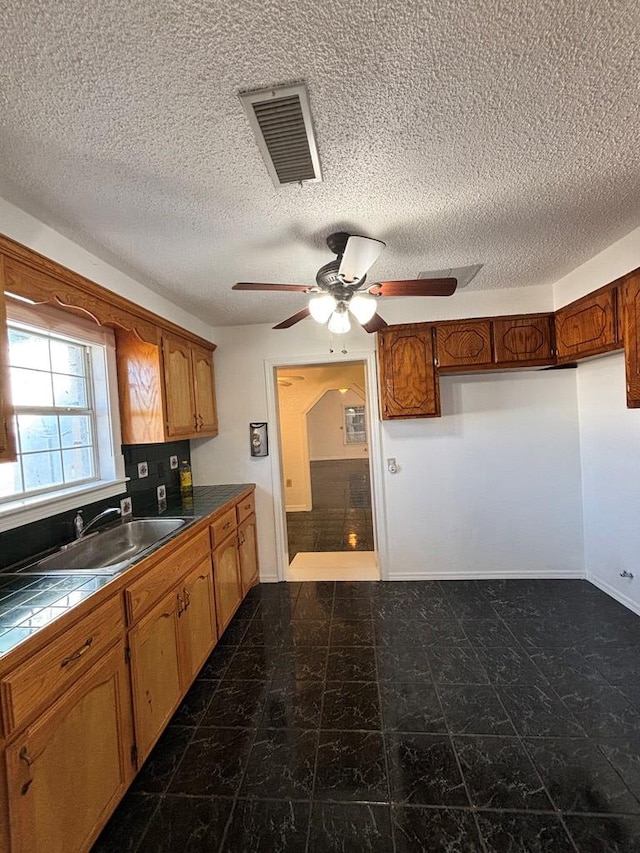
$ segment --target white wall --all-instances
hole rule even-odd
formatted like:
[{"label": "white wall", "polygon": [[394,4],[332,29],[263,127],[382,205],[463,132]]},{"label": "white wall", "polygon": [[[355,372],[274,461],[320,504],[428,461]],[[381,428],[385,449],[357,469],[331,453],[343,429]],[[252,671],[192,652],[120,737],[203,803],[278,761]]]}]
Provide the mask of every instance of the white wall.
[{"label": "white wall", "polygon": [[364,402],[364,397],[349,389],[343,394],[337,390],[328,390],[307,414],[310,460],[315,461],[350,459],[368,459],[367,444],[345,444],[344,417],[344,408],[351,406],[362,406]]},{"label": "white wall", "polygon": [[[580,364],[577,371],[577,379],[585,538],[585,562],[587,578],[640,614],[640,409],[626,409],[624,355],[617,353]],[[640,227],[577,269],[554,285],[555,302],[559,307],[640,266]],[[620,573],[624,568],[635,575],[633,581],[621,578]]]}]

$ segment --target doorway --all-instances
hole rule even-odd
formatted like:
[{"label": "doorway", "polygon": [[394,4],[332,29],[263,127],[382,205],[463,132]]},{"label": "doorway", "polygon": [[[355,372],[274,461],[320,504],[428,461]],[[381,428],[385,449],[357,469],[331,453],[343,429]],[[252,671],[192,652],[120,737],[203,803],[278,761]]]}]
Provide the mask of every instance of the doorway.
[{"label": "doorway", "polygon": [[371,436],[366,365],[361,361],[324,364],[307,364],[280,366],[275,369],[279,428],[280,474],[286,551],[284,580],[376,580],[380,578],[375,540],[370,447]]}]

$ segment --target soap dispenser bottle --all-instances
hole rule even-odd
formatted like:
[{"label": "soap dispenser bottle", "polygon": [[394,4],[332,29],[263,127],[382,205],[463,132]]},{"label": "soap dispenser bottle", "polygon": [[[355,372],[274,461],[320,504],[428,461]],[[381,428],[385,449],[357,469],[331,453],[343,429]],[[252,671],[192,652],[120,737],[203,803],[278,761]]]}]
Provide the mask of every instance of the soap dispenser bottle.
[{"label": "soap dispenser bottle", "polygon": [[180,490],[180,494],[182,499],[191,499],[193,496],[193,486],[191,466],[187,460],[182,460],[179,468]]}]

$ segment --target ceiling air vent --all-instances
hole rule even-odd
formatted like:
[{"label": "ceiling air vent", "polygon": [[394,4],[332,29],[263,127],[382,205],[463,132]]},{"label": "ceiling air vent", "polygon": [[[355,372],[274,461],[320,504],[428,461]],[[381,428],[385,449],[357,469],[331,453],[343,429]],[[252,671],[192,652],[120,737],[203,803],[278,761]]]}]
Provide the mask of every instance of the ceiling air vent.
[{"label": "ceiling air vent", "polygon": [[249,92],[239,94],[267,168],[275,186],[304,182],[318,182],[322,180],[318,154],[313,129],[307,91],[305,84],[299,84]]}]

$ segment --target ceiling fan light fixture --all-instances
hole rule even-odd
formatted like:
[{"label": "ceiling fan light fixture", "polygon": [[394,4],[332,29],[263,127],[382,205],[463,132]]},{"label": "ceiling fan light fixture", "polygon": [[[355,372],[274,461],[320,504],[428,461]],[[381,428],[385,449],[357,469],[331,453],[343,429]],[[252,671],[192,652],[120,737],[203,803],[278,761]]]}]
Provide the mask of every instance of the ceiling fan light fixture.
[{"label": "ceiling fan light fixture", "polygon": [[315,296],[310,299],[308,305],[311,316],[319,323],[326,323],[337,307],[337,300],[330,294],[327,293],[320,296]]},{"label": "ceiling fan light fixture", "polygon": [[356,293],[350,300],[348,307],[359,323],[363,324],[368,322],[372,318],[376,312],[377,307],[377,303],[375,298],[369,295]]},{"label": "ceiling fan light fixture", "polygon": [[362,280],[385,247],[384,242],[370,238],[355,235],[349,237],[339,268],[338,275],[345,283],[351,283]]},{"label": "ceiling fan light fixture", "polygon": [[351,327],[349,316],[344,303],[339,303],[335,311],[331,315],[328,322],[328,329],[331,333],[338,334],[343,334],[350,331]]}]

